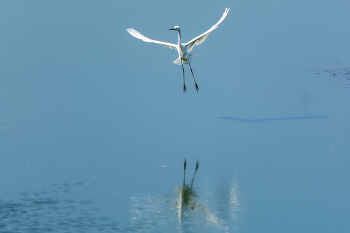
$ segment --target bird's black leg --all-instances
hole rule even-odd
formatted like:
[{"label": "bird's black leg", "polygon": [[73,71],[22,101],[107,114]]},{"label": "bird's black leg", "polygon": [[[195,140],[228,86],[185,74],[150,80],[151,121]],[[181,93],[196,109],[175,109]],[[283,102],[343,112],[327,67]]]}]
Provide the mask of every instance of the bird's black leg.
[{"label": "bird's black leg", "polygon": [[189,61],[190,70],[191,68],[191,73],[192,73],[195,84],[195,86],[198,93],[199,89],[194,76],[190,63]]},{"label": "bird's black leg", "polygon": [[182,62],[181,62],[183,73],[183,91],[186,95],[187,90],[185,84],[185,79],[184,68]]},{"label": "bird's black leg", "polygon": [[185,173],[187,162],[185,157],[184,162],[184,175],[183,186],[185,186]]},{"label": "bird's black leg", "polygon": [[190,189],[192,189],[193,184],[195,176],[197,172],[199,165],[199,160],[197,160],[196,165],[195,172],[193,176],[193,180],[192,178]]}]

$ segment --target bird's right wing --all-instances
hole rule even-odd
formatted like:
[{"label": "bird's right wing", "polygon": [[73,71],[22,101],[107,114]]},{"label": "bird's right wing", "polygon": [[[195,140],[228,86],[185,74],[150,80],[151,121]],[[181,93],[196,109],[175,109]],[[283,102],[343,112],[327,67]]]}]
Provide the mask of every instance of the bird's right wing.
[{"label": "bird's right wing", "polygon": [[231,8],[226,8],[225,11],[219,21],[208,30],[190,41],[183,45],[185,45],[188,53],[189,52],[193,49],[193,47],[196,45],[198,45],[205,41],[206,37],[208,36],[210,32],[217,28],[220,23],[225,19],[230,9]]},{"label": "bird's right wing", "polygon": [[150,39],[146,37],[137,31],[132,28],[127,28],[129,29],[126,29],[128,33],[130,33],[133,37],[137,38],[146,42],[151,42],[155,43],[160,44],[166,47],[177,50],[177,48],[175,44],[159,41]]}]

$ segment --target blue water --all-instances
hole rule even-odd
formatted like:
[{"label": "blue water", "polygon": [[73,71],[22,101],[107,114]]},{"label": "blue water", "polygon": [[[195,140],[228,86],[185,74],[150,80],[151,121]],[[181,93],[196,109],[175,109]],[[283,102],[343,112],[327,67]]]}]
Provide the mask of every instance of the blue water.
[{"label": "blue water", "polygon": [[[181,11],[171,2],[76,1],[72,2],[38,1],[0,2],[0,232],[306,232],[349,232],[349,193],[350,109],[350,62],[348,1],[310,1],[226,2],[219,3],[180,1]],[[131,37],[124,29],[131,27],[153,39],[176,43],[178,35],[166,29],[181,25],[183,40],[187,41],[209,29],[221,16],[226,6],[231,8],[227,17],[202,45],[194,47],[193,53],[199,54],[191,64],[200,90],[196,92],[189,67],[185,66],[187,94],[182,93],[182,68],[171,63],[178,57],[176,51]],[[184,185],[184,157],[187,161],[186,178]],[[197,159],[200,163],[191,185]]]}]

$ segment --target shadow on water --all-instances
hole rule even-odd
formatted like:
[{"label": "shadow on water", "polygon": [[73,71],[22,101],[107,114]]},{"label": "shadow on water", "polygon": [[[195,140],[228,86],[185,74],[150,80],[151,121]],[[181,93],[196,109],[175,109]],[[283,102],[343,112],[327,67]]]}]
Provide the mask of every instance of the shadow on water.
[{"label": "shadow on water", "polygon": [[94,232],[102,230],[110,232],[118,232],[118,223],[95,212],[97,208],[95,201],[90,199],[80,199],[71,194],[71,189],[80,189],[76,186],[84,186],[80,183],[72,185],[67,184],[57,185],[53,185],[49,189],[31,193],[22,193],[20,197],[16,200],[12,200],[6,201],[0,200],[0,232],[75,232]]},{"label": "shadow on water", "polygon": [[216,118],[226,120],[239,121],[249,123],[257,123],[270,122],[281,121],[300,120],[307,120],[314,119],[327,118],[334,117],[332,116],[311,116],[297,117],[293,117],[275,118],[271,118],[253,119],[241,118],[233,117],[221,116]]}]

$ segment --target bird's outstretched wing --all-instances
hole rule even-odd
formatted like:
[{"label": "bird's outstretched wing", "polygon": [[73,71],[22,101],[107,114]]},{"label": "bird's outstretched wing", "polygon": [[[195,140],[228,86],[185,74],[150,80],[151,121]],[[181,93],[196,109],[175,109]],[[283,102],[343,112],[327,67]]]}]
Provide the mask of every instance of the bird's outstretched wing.
[{"label": "bird's outstretched wing", "polygon": [[129,28],[125,30],[133,36],[133,37],[137,38],[146,42],[151,42],[155,43],[160,44],[166,47],[177,50],[177,48],[175,44],[159,41],[150,39],[146,37],[137,31],[132,28]]},{"label": "bird's outstretched wing", "polygon": [[200,35],[188,42],[184,44],[186,46],[187,52],[190,52],[196,44],[197,45],[198,45],[205,41],[206,37],[208,36],[210,32],[217,28],[220,23],[224,20],[228,13],[230,9],[231,8],[226,8],[225,11],[222,16],[220,20],[207,31]]}]

